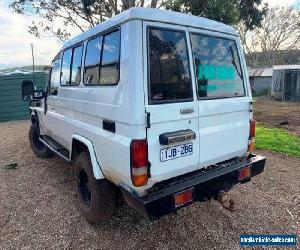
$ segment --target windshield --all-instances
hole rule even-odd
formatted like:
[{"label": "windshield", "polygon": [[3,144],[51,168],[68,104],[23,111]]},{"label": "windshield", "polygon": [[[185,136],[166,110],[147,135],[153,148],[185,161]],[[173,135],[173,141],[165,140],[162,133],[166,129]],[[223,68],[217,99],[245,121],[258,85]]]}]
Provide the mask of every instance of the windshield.
[{"label": "windshield", "polygon": [[242,71],[237,48],[235,41],[227,39],[207,36],[198,34],[192,34],[191,37],[193,55],[197,77],[198,93],[199,98],[206,99],[220,98],[244,96],[245,94]]}]

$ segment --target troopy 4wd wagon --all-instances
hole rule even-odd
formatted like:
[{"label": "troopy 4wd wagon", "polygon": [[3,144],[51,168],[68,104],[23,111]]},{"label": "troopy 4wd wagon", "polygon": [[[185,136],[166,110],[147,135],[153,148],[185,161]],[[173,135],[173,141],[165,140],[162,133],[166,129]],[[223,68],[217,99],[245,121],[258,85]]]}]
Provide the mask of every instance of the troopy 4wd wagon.
[{"label": "troopy 4wd wagon", "polygon": [[150,219],[155,219],[175,211],[193,202],[217,198],[236,184],[246,182],[264,170],[265,158],[252,154],[255,134],[255,123],[252,119],[252,100],[245,61],[238,35],[234,29],[221,23],[194,16],[167,11],[142,8],[133,8],[68,41],[52,62],[50,78],[46,91],[34,90],[33,83],[27,80],[23,84],[23,100],[39,101],[41,105],[31,108],[31,117],[32,123],[29,134],[32,149],[38,157],[50,157],[54,153],[69,162],[73,162],[79,203],[82,213],[89,221],[96,223],[111,216],[116,205],[117,196],[121,194],[129,205]]}]

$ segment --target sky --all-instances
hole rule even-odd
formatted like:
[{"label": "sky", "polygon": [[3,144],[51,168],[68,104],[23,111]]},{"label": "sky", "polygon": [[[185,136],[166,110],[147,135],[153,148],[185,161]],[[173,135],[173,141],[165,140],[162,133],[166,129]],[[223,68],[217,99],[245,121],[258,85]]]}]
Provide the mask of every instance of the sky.
[{"label": "sky", "polygon": [[[57,38],[51,37],[43,37],[39,39],[28,33],[28,28],[32,21],[32,17],[19,15],[12,12],[8,7],[10,0],[0,0],[0,69],[19,66],[31,65],[32,61],[31,52],[31,42],[34,47],[36,65],[49,65],[60,48],[63,44]],[[297,5],[300,10],[300,0],[263,0],[270,5],[268,6],[273,6],[277,5],[284,6]],[[74,35],[77,35],[74,30],[70,32]]]}]

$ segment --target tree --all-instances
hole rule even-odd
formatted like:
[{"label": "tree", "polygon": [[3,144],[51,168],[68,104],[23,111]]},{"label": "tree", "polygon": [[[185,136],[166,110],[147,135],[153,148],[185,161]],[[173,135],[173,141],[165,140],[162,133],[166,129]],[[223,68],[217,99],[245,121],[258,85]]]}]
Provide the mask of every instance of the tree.
[{"label": "tree", "polygon": [[247,64],[251,67],[260,66],[258,62],[259,61],[260,53],[257,53],[259,42],[254,36],[254,31],[249,30],[243,22],[240,22],[237,26],[236,24],[236,29],[238,30],[243,47],[246,54]]},{"label": "tree", "polygon": [[267,9],[266,5],[260,9],[259,8],[262,2],[262,0],[202,0],[176,0],[172,1],[166,1],[166,8],[169,9],[190,13],[196,15],[205,17],[231,25],[238,24],[241,20],[248,29],[252,29],[257,26],[259,26],[262,20]]},{"label": "tree", "polygon": [[251,31],[247,30],[243,24],[238,25],[243,45],[247,55],[250,66],[271,66],[281,61],[281,55],[285,54],[289,51],[300,49],[300,12],[292,8],[280,7],[275,7],[268,10],[265,17],[260,26]]},{"label": "tree", "polygon": [[[39,37],[41,33],[55,36],[62,40],[66,40],[71,35],[68,31],[68,27],[74,27],[83,32],[84,31],[95,26],[119,13],[132,7],[151,7],[156,8],[158,4],[158,0],[153,0],[147,1],[147,5],[145,4],[145,0],[121,0],[121,5],[118,0],[12,0],[10,7],[18,14],[37,16],[37,21],[33,21],[31,26],[29,28],[29,32],[35,36]],[[60,27],[54,26],[54,20],[60,21]]]},{"label": "tree", "polygon": [[[17,13],[25,15],[29,14],[38,17],[29,28],[29,32],[39,37],[41,33],[55,36],[63,40],[67,39],[71,35],[68,31],[68,27],[75,27],[80,31],[84,31],[106,20],[119,13],[132,7],[140,7],[163,8],[192,14],[206,17],[232,25],[237,23],[242,19],[249,30],[260,24],[265,10],[263,7],[262,10],[258,8],[262,0],[224,0],[220,1],[214,0],[127,0],[11,0],[10,7]],[[62,23],[58,27],[53,23]],[[57,20],[61,22],[53,22]]]}]

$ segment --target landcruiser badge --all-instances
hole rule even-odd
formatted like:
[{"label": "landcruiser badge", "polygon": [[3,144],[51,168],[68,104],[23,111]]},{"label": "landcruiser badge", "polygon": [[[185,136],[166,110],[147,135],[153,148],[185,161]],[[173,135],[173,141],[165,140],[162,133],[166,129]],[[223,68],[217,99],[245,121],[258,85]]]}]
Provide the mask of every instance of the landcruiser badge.
[{"label": "landcruiser badge", "polygon": [[169,132],[165,133],[160,135],[159,138],[160,144],[163,145],[167,145],[179,143],[196,139],[196,133],[191,130],[179,130],[181,131]]}]

